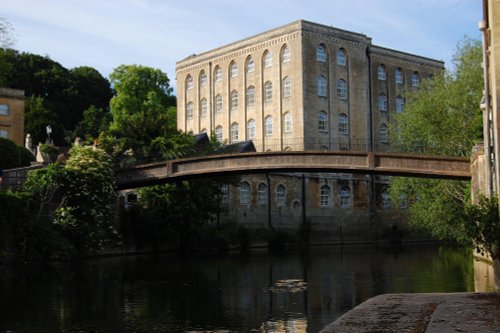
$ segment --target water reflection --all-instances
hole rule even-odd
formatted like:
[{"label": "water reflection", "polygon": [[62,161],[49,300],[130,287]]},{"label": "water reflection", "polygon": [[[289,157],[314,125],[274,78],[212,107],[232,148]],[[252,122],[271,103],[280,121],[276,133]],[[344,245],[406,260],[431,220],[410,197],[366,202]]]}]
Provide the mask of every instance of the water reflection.
[{"label": "water reflection", "polygon": [[359,303],[378,294],[392,292],[444,292],[473,291],[474,281],[470,251],[466,249],[443,247],[406,247],[398,249],[375,249],[371,247],[312,248],[307,254],[293,251],[272,255],[263,252],[253,252],[248,255],[235,254],[223,256],[199,254],[182,257],[173,255],[105,259],[95,260],[71,266],[63,265],[41,270],[0,268],[0,331],[27,332],[316,332]]}]

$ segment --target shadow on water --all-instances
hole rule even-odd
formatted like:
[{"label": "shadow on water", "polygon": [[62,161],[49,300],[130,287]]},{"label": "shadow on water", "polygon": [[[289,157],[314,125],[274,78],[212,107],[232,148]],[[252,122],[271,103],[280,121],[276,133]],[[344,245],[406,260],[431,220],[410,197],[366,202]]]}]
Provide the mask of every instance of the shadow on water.
[{"label": "shadow on water", "polygon": [[292,250],[270,254],[265,251],[251,251],[245,254],[230,254],[222,255],[206,254],[141,256],[122,258],[96,259],[73,265],[58,265],[42,269],[0,267],[0,332],[204,332],[316,332],[339,316],[365,300],[379,294],[393,292],[447,292],[474,291],[473,263],[469,249],[435,246],[373,248],[369,246],[311,248],[304,252]]}]

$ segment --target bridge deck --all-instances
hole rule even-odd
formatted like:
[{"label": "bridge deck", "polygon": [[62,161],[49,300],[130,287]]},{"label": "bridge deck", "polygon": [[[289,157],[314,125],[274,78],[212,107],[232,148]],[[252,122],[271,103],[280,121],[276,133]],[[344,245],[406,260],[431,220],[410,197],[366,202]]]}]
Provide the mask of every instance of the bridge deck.
[{"label": "bridge deck", "polygon": [[338,151],[279,151],[275,152],[265,152],[207,156],[140,165],[127,169],[123,169],[116,172],[118,189],[123,189],[139,187],[187,179],[208,177],[223,174],[257,173],[283,171],[290,172],[340,172],[387,175],[470,180],[471,176],[470,167],[470,162],[469,158],[428,156],[394,153]]}]

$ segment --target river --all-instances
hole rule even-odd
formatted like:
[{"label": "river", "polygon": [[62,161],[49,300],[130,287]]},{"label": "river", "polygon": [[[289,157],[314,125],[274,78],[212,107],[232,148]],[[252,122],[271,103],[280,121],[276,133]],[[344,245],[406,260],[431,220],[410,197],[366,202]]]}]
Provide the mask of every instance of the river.
[{"label": "river", "polygon": [[414,246],[375,248],[368,246],[355,246],[310,248],[306,253],[294,249],[271,255],[264,250],[254,250],[247,254],[232,253],[224,255],[201,253],[184,255],[164,254],[160,255],[94,259],[76,264],[59,264],[41,268],[0,266],[0,332],[198,332],[316,332],[358,304],[378,294],[400,292],[451,292],[474,291],[473,259],[468,249],[453,246]]}]

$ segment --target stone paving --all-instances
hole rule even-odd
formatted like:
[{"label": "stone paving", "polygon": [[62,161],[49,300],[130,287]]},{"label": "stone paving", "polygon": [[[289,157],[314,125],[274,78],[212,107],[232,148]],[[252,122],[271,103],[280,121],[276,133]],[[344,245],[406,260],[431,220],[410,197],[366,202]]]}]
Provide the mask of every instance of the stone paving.
[{"label": "stone paving", "polygon": [[500,333],[500,293],[433,293],[431,294],[385,294],[370,299],[345,314],[323,329],[320,333],[387,333],[391,332],[398,333],[449,333],[453,332]]}]

